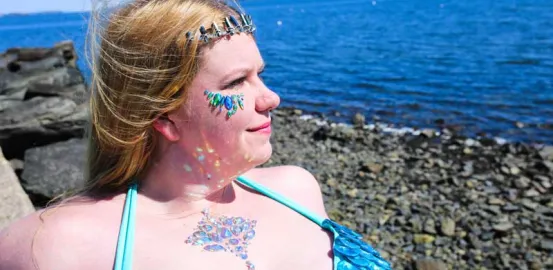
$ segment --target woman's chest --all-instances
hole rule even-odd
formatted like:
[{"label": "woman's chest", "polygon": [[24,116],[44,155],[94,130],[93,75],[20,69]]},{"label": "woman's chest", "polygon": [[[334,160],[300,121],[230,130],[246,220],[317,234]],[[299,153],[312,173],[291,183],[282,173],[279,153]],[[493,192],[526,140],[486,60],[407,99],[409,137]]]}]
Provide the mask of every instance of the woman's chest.
[{"label": "woman's chest", "polygon": [[[231,225],[227,226],[222,225],[217,229],[217,224],[203,223],[199,220],[188,220],[179,226],[168,227],[164,230],[138,233],[139,228],[137,226],[137,236],[135,244],[135,261],[133,269],[196,269],[210,269],[247,270],[249,264],[254,265],[256,270],[291,269],[332,269],[331,239],[329,235],[317,225],[304,217],[285,208],[266,212],[272,214],[260,216],[257,220],[242,216],[228,218],[242,218],[242,225],[246,222],[255,223],[251,230],[252,224],[242,226],[242,231]],[[209,230],[205,229],[206,225],[213,227]]]}]

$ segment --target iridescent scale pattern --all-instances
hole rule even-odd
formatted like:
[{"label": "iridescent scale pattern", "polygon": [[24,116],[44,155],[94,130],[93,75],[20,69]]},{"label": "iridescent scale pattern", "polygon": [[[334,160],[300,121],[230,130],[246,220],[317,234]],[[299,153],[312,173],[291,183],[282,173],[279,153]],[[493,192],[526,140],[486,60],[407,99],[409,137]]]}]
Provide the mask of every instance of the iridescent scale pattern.
[{"label": "iridescent scale pattern", "polygon": [[387,261],[383,259],[379,253],[368,244],[362,240],[362,235],[336,222],[329,219],[323,221],[322,227],[328,230],[332,230],[336,233],[333,245],[333,250],[334,256],[339,258],[340,260],[335,270],[391,270],[391,266]]}]

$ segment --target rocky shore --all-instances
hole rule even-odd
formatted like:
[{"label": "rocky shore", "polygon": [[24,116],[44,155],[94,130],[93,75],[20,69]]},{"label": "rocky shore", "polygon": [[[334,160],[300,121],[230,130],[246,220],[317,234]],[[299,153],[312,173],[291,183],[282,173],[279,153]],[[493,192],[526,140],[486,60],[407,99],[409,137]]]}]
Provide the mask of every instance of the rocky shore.
[{"label": "rocky shore", "polygon": [[[273,114],[274,132],[273,137],[274,155],[266,165],[293,164],[301,166],[312,172],[319,180],[328,212],[331,217],[360,232],[398,269],[438,270],[445,269],[553,269],[553,146],[534,146],[518,143],[500,143],[490,138],[467,138],[446,129],[391,133],[379,125],[367,125],[362,115],[355,117],[353,125],[334,123],[321,115],[311,115],[292,108],[281,108]],[[85,147],[83,137],[86,120],[86,88],[81,74],[75,66],[76,55],[70,41],[45,49],[12,49],[0,55],[0,145],[6,159],[0,157],[0,229],[11,220],[31,211],[30,201],[38,208],[54,196],[81,186]]]}]

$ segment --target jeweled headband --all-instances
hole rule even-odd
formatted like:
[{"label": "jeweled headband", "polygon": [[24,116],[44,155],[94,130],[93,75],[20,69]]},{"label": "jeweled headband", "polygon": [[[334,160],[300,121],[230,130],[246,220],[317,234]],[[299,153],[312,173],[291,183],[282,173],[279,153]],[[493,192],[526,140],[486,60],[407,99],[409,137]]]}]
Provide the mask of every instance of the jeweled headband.
[{"label": "jeweled headband", "polygon": [[[234,16],[230,16],[226,17],[222,23],[223,27],[219,27],[219,25],[215,22],[212,23],[211,28],[207,29],[202,25],[199,29],[200,35],[199,40],[208,43],[212,39],[216,39],[225,36],[232,36],[236,33],[253,33],[256,29],[254,24],[250,15],[240,14],[240,23]],[[186,33],[186,37],[189,41],[194,39],[195,33],[190,31]]]}]

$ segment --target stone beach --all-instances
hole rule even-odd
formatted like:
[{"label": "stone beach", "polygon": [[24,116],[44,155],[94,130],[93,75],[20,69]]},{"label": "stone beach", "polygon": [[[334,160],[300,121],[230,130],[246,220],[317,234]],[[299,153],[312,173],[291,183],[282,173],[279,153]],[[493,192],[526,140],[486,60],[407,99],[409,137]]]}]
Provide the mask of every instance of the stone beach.
[{"label": "stone beach", "polygon": [[[319,181],[330,217],[359,232],[392,263],[395,269],[437,270],[442,269],[553,269],[553,147],[509,142],[502,143],[490,138],[468,138],[446,128],[414,130],[407,132],[389,132],[386,125],[368,124],[362,115],[356,115],[351,125],[333,122],[323,115],[306,113],[294,108],[281,108],[273,113],[273,157],[264,167],[285,164],[298,165],[312,172]],[[6,159],[0,157],[0,184],[7,193],[0,191],[0,229],[11,220],[29,212],[29,199],[38,209],[56,195],[79,188],[83,184],[82,173],[85,152],[84,131],[86,124],[86,88],[82,75],[75,65],[76,56],[71,42],[63,42],[51,48],[12,49],[0,55],[0,146]]]}]

